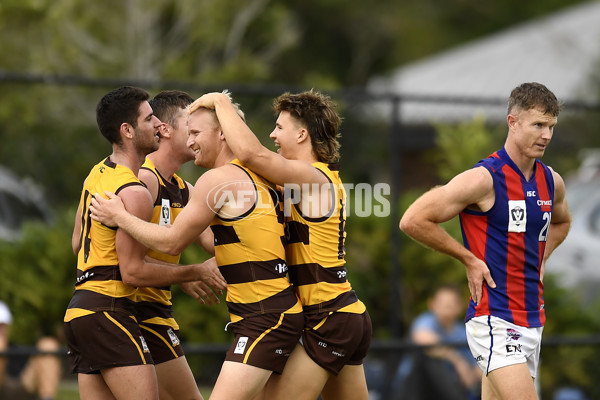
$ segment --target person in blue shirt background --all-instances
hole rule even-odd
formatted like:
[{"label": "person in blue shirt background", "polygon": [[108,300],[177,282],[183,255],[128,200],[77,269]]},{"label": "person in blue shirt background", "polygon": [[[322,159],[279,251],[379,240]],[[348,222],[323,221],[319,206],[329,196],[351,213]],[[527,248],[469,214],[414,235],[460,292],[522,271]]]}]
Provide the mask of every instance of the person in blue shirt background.
[{"label": "person in blue shirt background", "polygon": [[400,363],[393,385],[392,392],[395,399],[479,399],[481,372],[468,349],[464,322],[461,317],[464,313],[461,290],[457,285],[445,284],[438,287],[428,301],[428,310],[418,315],[410,326],[410,340],[417,345],[424,347],[407,355]]}]

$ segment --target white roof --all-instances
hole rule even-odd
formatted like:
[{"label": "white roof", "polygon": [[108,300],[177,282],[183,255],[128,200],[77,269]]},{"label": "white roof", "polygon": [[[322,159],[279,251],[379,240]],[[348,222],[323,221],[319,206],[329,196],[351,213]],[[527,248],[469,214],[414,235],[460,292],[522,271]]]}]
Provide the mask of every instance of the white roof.
[{"label": "white roof", "polygon": [[596,87],[589,85],[594,69],[600,67],[600,2],[594,1],[569,8],[546,17],[530,21],[405,66],[397,70],[387,77],[374,78],[368,85],[368,90],[379,94],[383,93],[410,96],[454,97],[468,97],[495,100],[501,104],[493,106],[482,104],[460,104],[444,102],[406,102],[401,109],[404,122],[421,122],[435,120],[462,120],[483,112],[487,119],[505,118],[507,101],[511,90],[523,82],[540,82],[547,86],[562,102],[577,101],[592,102],[596,100]]}]

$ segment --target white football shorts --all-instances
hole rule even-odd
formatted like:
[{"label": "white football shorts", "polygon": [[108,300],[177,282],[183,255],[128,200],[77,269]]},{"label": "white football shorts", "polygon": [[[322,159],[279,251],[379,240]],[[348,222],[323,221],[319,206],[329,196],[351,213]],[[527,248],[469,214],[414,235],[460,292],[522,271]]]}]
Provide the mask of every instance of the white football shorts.
[{"label": "white football shorts", "polygon": [[493,316],[479,316],[471,319],[466,323],[466,331],[468,344],[472,354],[481,370],[486,374],[496,369],[515,364],[526,363],[532,377],[536,378],[539,360],[543,327],[530,328],[519,326]]}]

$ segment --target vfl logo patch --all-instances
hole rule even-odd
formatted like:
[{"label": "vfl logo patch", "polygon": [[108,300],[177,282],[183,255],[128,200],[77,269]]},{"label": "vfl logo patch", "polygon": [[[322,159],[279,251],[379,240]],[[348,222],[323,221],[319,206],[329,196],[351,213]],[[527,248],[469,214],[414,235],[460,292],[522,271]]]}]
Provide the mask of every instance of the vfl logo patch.
[{"label": "vfl logo patch", "polygon": [[171,328],[170,327],[167,331],[167,333],[170,339],[173,346],[176,346],[180,344],[180,340]]},{"label": "vfl logo patch", "polygon": [[244,354],[246,346],[248,341],[248,337],[240,337],[236,345],[236,347],[234,351],[234,354]]},{"label": "vfl logo patch", "polygon": [[170,208],[170,203],[169,199],[162,199],[161,211],[159,225],[170,225],[171,223]]},{"label": "vfl logo patch", "polygon": [[145,340],[143,336],[140,336],[140,340],[142,345],[142,349],[144,353],[149,353],[150,351]]},{"label": "vfl logo patch", "polygon": [[527,217],[526,205],[525,200],[509,200],[508,203],[509,222],[508,227],[508,232],[522,233],[526,231]]}]

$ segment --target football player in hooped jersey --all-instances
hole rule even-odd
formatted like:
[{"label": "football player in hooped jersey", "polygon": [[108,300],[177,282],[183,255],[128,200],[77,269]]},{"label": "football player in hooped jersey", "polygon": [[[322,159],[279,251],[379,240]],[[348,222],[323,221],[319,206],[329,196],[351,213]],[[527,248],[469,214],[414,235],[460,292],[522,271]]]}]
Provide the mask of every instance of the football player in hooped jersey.
[{"label": "football player in hooped jersey", "polygon": [[[565,184],[560,175],[540,161],[552,137],[561,105],[553,93],[540,83],[524,83],[512,90],[508,104],[508,134],[503,148],[477,163],[473,168],[459,174],[446,184],[426,192],[407,209],[400,222],[400,228],[411,237],[427,246],[456,258],[465,265],[471,297],[466,317],[467,337],[471,351],[483,372],[482,381],[482,399],[538,399],[533,382],[537,371],[545,314],[542,282],[545,262],[552,252],[567,236],[571,219],[565,196]],[[459,215],[463,234],[464,246],[448,235],[438,224],[449,220]]]},{"label": "football player in hooped jersey", "polygon": [[302,343],[297,345],[281,375],[272,375],[264,393],[263,399],[316,399],[320,393],[325,400],[338,399],[369,399],[362,362],[370,346],[372,331],[371,321],[365,306],[357,297],[346,277],[344,240],[346,196],[339,175],[338,129],[341,119],[329,97],[313,90],[295,94],[286,93],[276,98],[273,109],[278,115],[275,128],[270,136],[279,148],[277,153],[265,148],[245,123],[236,117],[229,97],[221,93],[211,93],[198,98],[190,108],[201,107],[214,108],[230,147],[238,158],[251,169],[284,188],[284,200],[294,204],[285,203],[286,235],[286,256],[291,280],[302,303],[305,319]]},{"label": "football player in hooped jersey", "polygon": [[159,128],[161,124],[148,102],[148,93],[142,89],[126,86],[115,89],[103,96],[95,111],[100,132],[111,143],[113,152],[93,167],[84,183],[74,227],[72,246],[77,256],[77,276],[74,293],[65,313],[64,324],[71,370],[77,374],[81,399],[158,399],[158,387],[152,356],[135,317],[136,288],[143,286],[160,287],[180,282],[203,280],[217,290],[226,289],[226,282],[217,269],[214,260],[198,265],[179,265],[155,262],[146,259],[147,248],[122,230],[109,227],[92,220],[88,214],[93,193],[106,190],[116,192],[129,211],[141,218],[150,219],[152,212],[152,202],[148,191],[136,177],[146,155],[158,149],[160,138]]},{"label": "football player in hooped jersey", "polygon": [[[194,154],[187,144],[187,106],[194,101],[187,93],[176,90],[167,90],[159,93],[148,102],[162,123],[159,128],[161,138],[159,149],[148,155],[138,174],[139,179],[148,189],[154,202],[153,212],[151,222],[163,225],[170,225],[188,202],[193,192],[193,186],[178,176],[177,172],[183,164],[194,159]],[[179,327],[173,315],[170,286],[161,287],[139,287],[136,293],[136,317],[154,361],[158,382],[160,400],[179,399],[202,399],[193,375],[186,360],[179,337]],[[203,304],[219,303],[218,296],[201,281],[179,283],[182,289]],[[181,255],[172,255],[149,250],[147,256],[163,262],[178,263]],[[197,242],[208,252],[214,255],[214,250],[212,234],[207,229]]]},{"label": "football player in hooped jersey", "polygon": [[[115,195],[106,193],[111,200],[100,198],[93,200],[92,217],[110,226],[118,226],[149,247],[164,253],[178,254],[210,225],[214,238],[215,256],[221,272],[228,283],[226,301],[230,316],[228,327],[234,334],[234,342],[227,353],[219,376],[211,394],[211,400],[252,400],[258,395],[273,372],[280,373],[299,339],[303,325],[302,307],[288,279],[285,259],[283,217],[279,211],[278,196],[275,186],[241,164],[230,150],[214,111],[202,107],[190,113],[188,121],[188,146],[195,152],[195,165],[211,169],[203,174],[194,185],[194,194],[170,227],[148,223],[128,213]],[[241,112],[235,116],[241,120]]]}]

